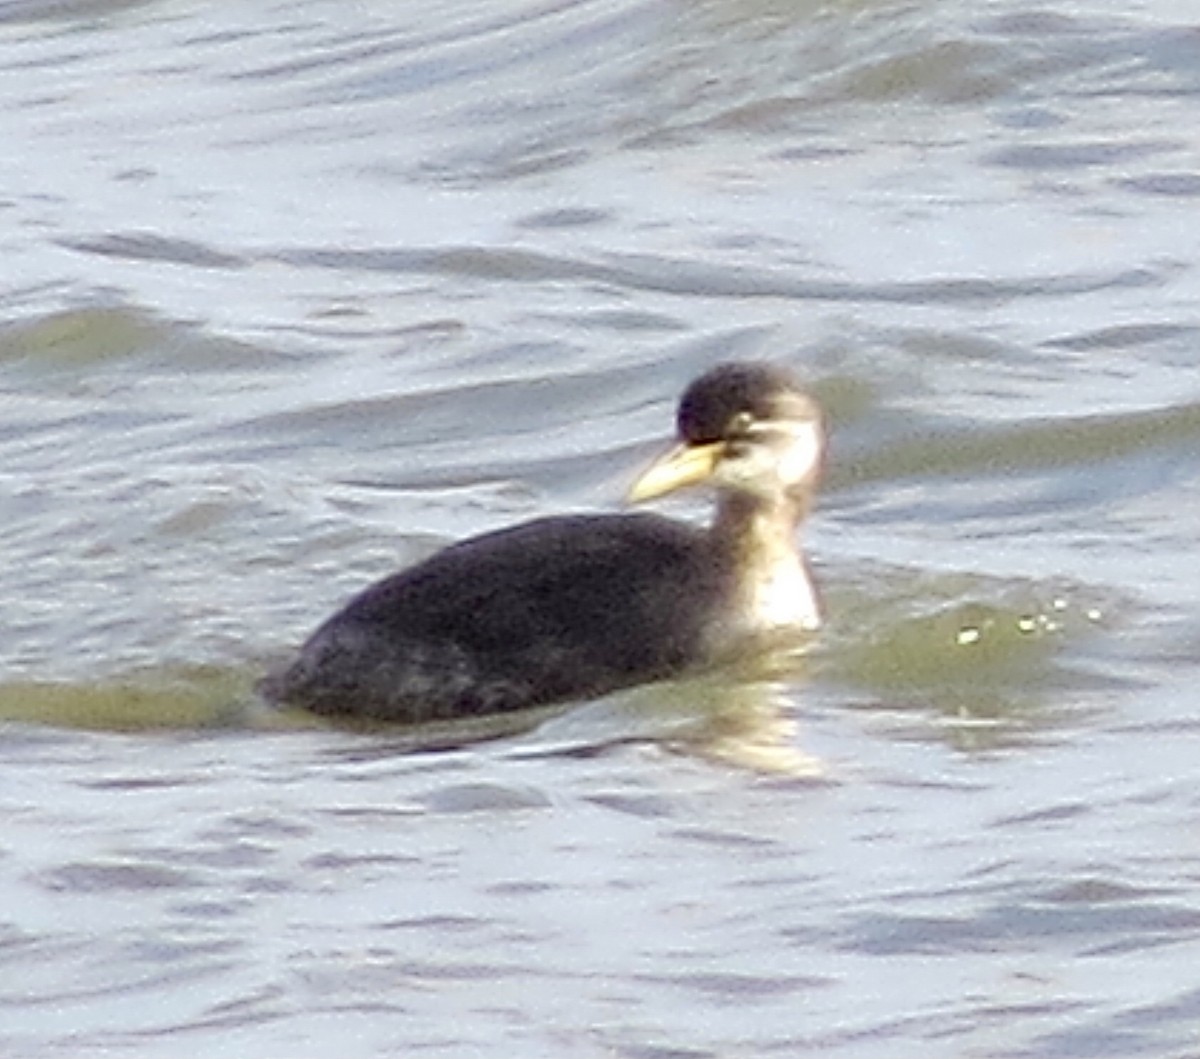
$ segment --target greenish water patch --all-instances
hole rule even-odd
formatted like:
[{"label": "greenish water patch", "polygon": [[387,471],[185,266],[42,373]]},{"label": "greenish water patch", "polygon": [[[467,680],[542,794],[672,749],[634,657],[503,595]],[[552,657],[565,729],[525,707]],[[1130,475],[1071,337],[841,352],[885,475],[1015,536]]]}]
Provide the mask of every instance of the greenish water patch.
[{"label": "greenish water patch", "polygon": [[0,24],[70,21],[78,19],[100,19],[117,15],[122,12],[150,5],[153,0],[11,0],[0,7]]},{"label": "greenish water patch", "polygon": [[1073,708],[1073,689],[1093,683],[1076,653],[1090,637],[1111,624],[1111,615],[1123,606],[1075,585],[994,582],[972,575],[934,575],[875,569],[859,572],[863,580],[838,585],[828,606],[833,619],[812,666],[819,677],[849,689],[864,707],[880,710],[923,711],[960,739],[970,730],[970,746],[1011,742],[1017,732],[1054,726]]},{"label": "greenish water patch", "polygon": [[914,477],[959,477],[982,473],[996,475],[1102,463],[1166,449],[1193,451],[1200,442],[1200,403],[1189,403],[1170,408],[1118,414],[1060,418],[1024,422],[999,428],[975,425],[963,430],[928,431],[918,436],[891,438],[883,445],[831,466],[827,482],[830,489],[848,488],[871,482]]},{"label": "greenish water patch", "polygon": [[79,368],[102,364],[156,347],[169,340],[172,329],[151,314],[137,309],[113,306],[64,310],[11,325],[0,332],[0,361],[60,368]]},{"label": "greenish water patch", "polygon": [[0,722],[4,721],[100,731],[139,731],[161,729],[200,729],[245,724],[254,676],[244,671],[215,667],[197,667],[180,669],[145,670],[109,680],[87,683],[24,681],[0,684]]},{"label": "greenish water patch", "polygon": [[274,365],[274,353],[248,343],[208,333],[189,324],[171,320],[137,304],[120,303],[67,309],[0,326],[0,365],[19,367],[25,380],[47,377],[57,382],[61,377],[106,369],[127,369],[136,372],[156,368],[175,373],[182,370],[218,374],[230,370],[256,370]]}]

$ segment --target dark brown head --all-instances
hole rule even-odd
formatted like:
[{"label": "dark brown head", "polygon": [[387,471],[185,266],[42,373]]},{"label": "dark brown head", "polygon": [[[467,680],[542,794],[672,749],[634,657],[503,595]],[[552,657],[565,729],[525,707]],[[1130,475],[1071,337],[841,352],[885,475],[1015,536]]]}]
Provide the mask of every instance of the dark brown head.
[{"label": "dark brown head", "polygon": [[753,362],[719,365],[698,378],[684,392],[676,419],[681,444],[649,468],[635,483],[629,496],[632,501],[646,500],[694,483],[710,481],[719,488],[771,500],[811,491],[819,476],[825,447],[825,433],[820,409],[789,370],[779,365]]}]

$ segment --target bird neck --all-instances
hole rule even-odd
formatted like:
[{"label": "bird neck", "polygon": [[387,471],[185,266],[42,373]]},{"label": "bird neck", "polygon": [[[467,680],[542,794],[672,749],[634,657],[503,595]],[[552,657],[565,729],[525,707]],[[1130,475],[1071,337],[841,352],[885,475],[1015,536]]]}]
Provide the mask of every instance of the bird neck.
[{"label": "bird neck", "polygon": [[742,493],[726,492],[720,496],[712,532],[716,545],[726,556],[733,572],[735,601],[740,621],[757,633],[787,628],[816,629],[820,624],[819,604],[807,564],[799,549],[797,536],[810,504],[808,494],[767,499]]}]

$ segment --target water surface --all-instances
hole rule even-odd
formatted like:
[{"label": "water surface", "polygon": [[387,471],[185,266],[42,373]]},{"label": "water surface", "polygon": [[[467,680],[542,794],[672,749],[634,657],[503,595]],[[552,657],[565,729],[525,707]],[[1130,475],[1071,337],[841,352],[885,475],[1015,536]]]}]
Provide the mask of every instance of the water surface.
[{"label": "water surface", "polygon": [[[1200,532],[1197,201],[1200,196],[1200,39],[1192,4],[930,0],[381,4],[8,1],[0,4],[0,586],[6,609],[0,640],[0,1049],[7,1055],[322,1055],[1012,1057],[1193,1056],[1200,1027],[1196,687],[1200,636],[1192,558]],[[351,592],[451,540],[552,511],[613,509],[634,472],[666,442],[679,389],[709,364],[739,356],[784,359],[810,378],[834,425],[827,489],[807,534],[831,618],[817,642],[769,667],[577,704],[481,742],[338,730],[266,714],[251,692],[255,679]],[[678,518],[705,518],[703,496],[670,505]]]}]

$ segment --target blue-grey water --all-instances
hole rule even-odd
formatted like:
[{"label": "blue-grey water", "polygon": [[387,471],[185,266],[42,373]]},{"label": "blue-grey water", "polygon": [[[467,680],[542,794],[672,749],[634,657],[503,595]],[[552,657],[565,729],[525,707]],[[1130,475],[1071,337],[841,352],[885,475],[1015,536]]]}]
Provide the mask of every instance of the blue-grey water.
[{"label": "blue-grey water", "polygon": [[[1193,0],[668,0],[246,1],[0,0],[0,1053],[6,1057],[439,1056],[677,1059],[810,1055],[843,1059],[1183,1059],[1200,1055],[1200,82],[1200,11]],[[747,356],[789,361],[811,381],[834,426],[826,488],[807,534],[830,619],[809,649],[762,668],[573,705],[481,742],[442,733],[348,732],[269,714],[252,696],[256,678],[354,590],[453,539],[545,513],[616,508],[635,471],[667,442],[679,389],[708,364]],[[679,518],[705,518],[699,495],[667,506]]]}]

